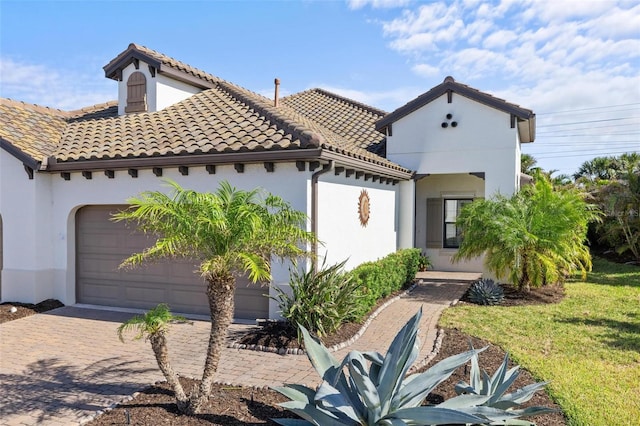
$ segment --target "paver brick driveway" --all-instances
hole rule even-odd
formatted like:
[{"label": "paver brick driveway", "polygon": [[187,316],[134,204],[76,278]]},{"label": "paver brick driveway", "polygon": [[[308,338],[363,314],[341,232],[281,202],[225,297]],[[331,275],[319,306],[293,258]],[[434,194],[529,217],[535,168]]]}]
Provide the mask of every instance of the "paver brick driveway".
[{"label": "paver brick driveway", "polygon": [[[65,307],[56,310],[13,321],[0,325],[0,425],[29,425],[33,424],[66,425],[79,423],[106,407],[163,378],[157,366],[148,342],[128,340],[121,344],[115,329],[132,314],[72,307]],[[460,298],[468,286],[468,282],[428,282],[383,310],[359,340],[334,355],[341,359],[350,349],[384,351],[400,328],[421,306],[424,312],[420,326],[421,358],[426,357],[432,349],[436,333],[436,324],[442,310],[453,300]],[[318,384],[318,379],[305,356],[289,356],[226,348],[223,353],[216,377],[219,382],[237,385],[262,386],[290,383]],[[185,377],[201,377],[209,330],[209,322],[196,321],[192,325],[182,324],[174,325],[169,335],[169,351],[175,370]],[[229,335],[230,340],[247,326],[232,325]]]}]

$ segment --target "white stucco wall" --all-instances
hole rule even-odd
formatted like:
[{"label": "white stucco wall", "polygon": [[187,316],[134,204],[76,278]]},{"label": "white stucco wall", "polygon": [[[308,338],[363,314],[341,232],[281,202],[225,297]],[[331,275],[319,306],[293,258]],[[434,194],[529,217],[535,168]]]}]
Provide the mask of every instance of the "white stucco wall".
[{"label": "white stucco wall", "polygon": [[161,74],[157,74],[156,83],[156,101],[155,110],[158,111],[163,109],[189,97],[194,94],[203,90],[190,85],[167,77]]},{"label": "white stucco wall", "polygon": [[[129,198],[147,190],[165,190],[162,179],[169,178],[188,188],[200,191],[215,191],[220,181],[227,180],[235,187],[245,189],[260,187],[287,200],[297,210],[308,211],[308,182],[292,164],[276,164],[276,173],[267,173],[262,164],[246,164],[244,173],[237,173],[232,166],[218,166],[215,174],[211,175],[202,167],[190,167],[188,176],[183,176],[174,168],[163,168],[163,177],[156,177],[151,170],[139,170],[138,178],[132,178],[125,170],[115,171],[115,179],[108,179],[102,171],[94,172],[91,180],[87,180],[79,173],[72,173],[69,181],[63,180],[59,174],[36,174],[36,180],[29,180],[19,161],[6,161],[7,154],[1,149],[2,169],[1,173],[3,234],[4,239],[3,300],[14,300],[35,303],[48,298],[56,298],[67,304],[74,304],[76,299],[75,288],[75,212],[84,205],[122,204]],[[287,285],[289,277],[289,267],[275,260],[272,265],[273,282],[279,285]],[[278,308],[273,303],[270,309],[273,317]]]},{"label": "white stucco wall", "polygon": [[426,224],[430,219],[427,215],[427,198],[459,198],[468,198],[472,199],[485,197],[484,181],[476,176],[458,174],[448,174],[444,175],[430,175],[416,182],[416,224],[415,229],[416,247],[421,248],[431,260],[435,270],[446,271],[483,272],[483,263],[481,258],[463,262],[453,263],[450,259],[458,250],[450,248],[427,248],[427,241]]},{"label": "white stucco wall", "polygon": [[[325,245],[319,247],[319,256],[326,256],[327,264],[331,265],[347,259],[346,269],[351,269],[364,262],[381,258],[397,250],[398,230],[398,218],[396,206],[398,201],[399,186],[390,184],[368,181],[363,178],[357,179],[353,176],[347,178],[344,173],[338,176],[331,172],[320,176],[318,184],[318,237]],[[367,226],[362,226],[359,219],[358,202],[362,190],[367,190],[370,201],[370,217]]]},{"label": "white stucco wall", "polygon": [[125,114],[125,108],[127,104],[127,82],[131,74],[137,71],[141,72],[146,76],[147,94],[147,104],[148,112],[152,112],[161,110],[191,96],[192,95],[201,91],[200,89],[182,82],[169,78],[156,72],[156,76],[152,77],[147,64],[141,61],[139,64],[139,69],[136,69],[133,63],[124,68],[122,74],[122,81],[118,81],[118,114],[121,115]]},{"label": "white stucco wall", "polygon": [[3,150],[0,150],[0,214],[2,218],[3,255],[2,286],[1,297],[3,301],[16,301],[39,302],[52,296],[51,288],[55,279],[59,277],[59,271],[55,270],[52,260],[51,241],[53,236],[50,232],[51,193],[50,188],[51,178],[47,175],[36,175],[33,180],[29,180],[21,162]]},{"label": "white stucco wall", "polygon": [[[517,188],[517,178],[519,170],[519,151],[516,128],[510,128],[510,115],[454,93],[452,103],[448,103],[445,95],[393,123],[393,135],[387,138],[387,158],[421,174],[451,174],[458,173],[485,172],[487,197],[498,192],[510,196]],[[443,121],[448,124],[448,128],[442,128]],[[446,118],[447,114],[452,114],[451,120]],[[456,127],[451,126],[454,121],[458,123]]]},{"label": "white stucco wall", "polygon": [[403,248],[411,248],[415,247],[415,238],[414,234],[415,222],[415,194],[416,184],[414,180],[409,180],[407,181],[402,181],[398,183],[399,189],[399,195],[397,204],[398,224],[398,249]]}]

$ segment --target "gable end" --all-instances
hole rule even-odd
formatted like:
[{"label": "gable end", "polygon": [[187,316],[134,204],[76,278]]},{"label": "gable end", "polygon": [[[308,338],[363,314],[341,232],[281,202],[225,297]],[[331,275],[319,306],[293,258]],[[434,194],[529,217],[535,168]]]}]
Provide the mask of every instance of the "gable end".
[{"label": "gable end", "polygon": [[518,123],[517,127],[520,141],[524,143],[529,142],[533,142],[535,138],[535,114],[530,110],[508,102],[504,100],[455,81],[452,76],[447,76],[442,83],[377,121],[375,125],[376,130],[385,134],[387,128],[393,123],[419,109],[438,98],[446,94],[448,103],[451,103],[454,93],[509,114],[516,119]]}]

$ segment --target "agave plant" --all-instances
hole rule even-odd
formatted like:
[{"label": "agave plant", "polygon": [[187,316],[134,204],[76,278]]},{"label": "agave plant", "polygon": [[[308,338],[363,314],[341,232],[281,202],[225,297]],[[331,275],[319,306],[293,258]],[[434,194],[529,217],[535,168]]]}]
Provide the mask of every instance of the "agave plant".
[{"label": "agave plant", "polygon": [[504,300],[504,293],[503,288],[491,279],[481,279],[481,280],[474,282],[469,289],[468,294],[469,300],[476,304],[485,305],[498,305]]},{"label": "agave plant", "polygon": [[[544,387],[549,382],[540,382],[529,385],[508,394],[505,393],[515,381],[520,373],[518,365],[508,370],[509,356],[507,352],[501,365],[490,378],[486,371],[480,369],[477,355],[475,353],[471,359],[470,384],[462,381],[455,386],[455,390],[458,395],[466,394],[483,395],[491,397],[482,405],[500,409],[511,410],[530,400],[536,392]],[[535,415],[555,411],[544,407],[531,407],[520,411],[529,415]]]},{"label": "agave plant", "polygon": [[474,349],[445,359],[424,372],[404,377],[418,355],[417,327],[422,314],[421,310],[411,318],[395,337],[385,356],[375,352],[351,351],[342,362],[337,361],[326,348],[312,339],[307,330],[301,327],[309,360],[323,380],[322,384],[315,390],[305,386],[292,384],[273,388],[292,400],[279,405],[299,415],[303,419],[272,419],[283,426],[315,425],[320,426],[359,425],[382,425],[386,426],[409,425],[476,424],[529,424],[525,423],[511,423],[514,419],[530,413],[483,406],[491,397],[487,395],[463,394],[437,405],[423,406],[423,401],[436,386],[445,380],[459,367],[466,363],[483,350]]}]

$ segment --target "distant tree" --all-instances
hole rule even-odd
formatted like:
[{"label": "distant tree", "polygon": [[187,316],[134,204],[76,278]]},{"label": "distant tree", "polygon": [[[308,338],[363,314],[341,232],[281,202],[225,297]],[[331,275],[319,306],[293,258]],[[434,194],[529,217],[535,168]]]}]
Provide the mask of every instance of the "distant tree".
[{"label": "distant tree", "polygon": [[535,175],[535,184],[527,186],[509,198],[499,195],[491,199],[480,199],[464,207],[456,223],[462,230],[462,243],[453,261],[468,260],[484,254],[486,266],[500,278],[507,278],[513,285],[522,290],[563,281],[568,275],[578,272],[586,273],[592,267],[589,249],[585,244],[588,223],[598,219],[598,213],[594,206],[585,202],[584,195],[573,188],[554,189],[548,178],[542,172]]},{"label": "distant tree", "polygon": [[600,180],[609,180],[614,179],[618,176],[619,168],[617,161],[614,157],[597,157],[583,163],[574,175],[574,179],[577,181],[581,181],[594,182]]},{"label": "distant tree", "polygon": [[574,182],[573,181],[572,177],[566,174],[560,174],[552,177],[553,173],[549,173],[549,178],[554,187],[561,187],[565,186],[570,185]]},{"label": "distant tree", "polygon": [[637,262],[640,262],[640,153],[628,153],[611,158],[613,166],[616,170],[615,175],[611,174],[607,179],[600,179],[589,183],[587,187],[593,198],[605,215],[601,223],[594,224],[593,229],[598,242],[613,249],[620,255],[630,252]]},{"label": "distant tree", "polygon": [[521,154],[521,173],[529,174],[530,175],[535,172],[534,171],[539,168],[536,167],[537,161],[532,155],[528,154]]}]

